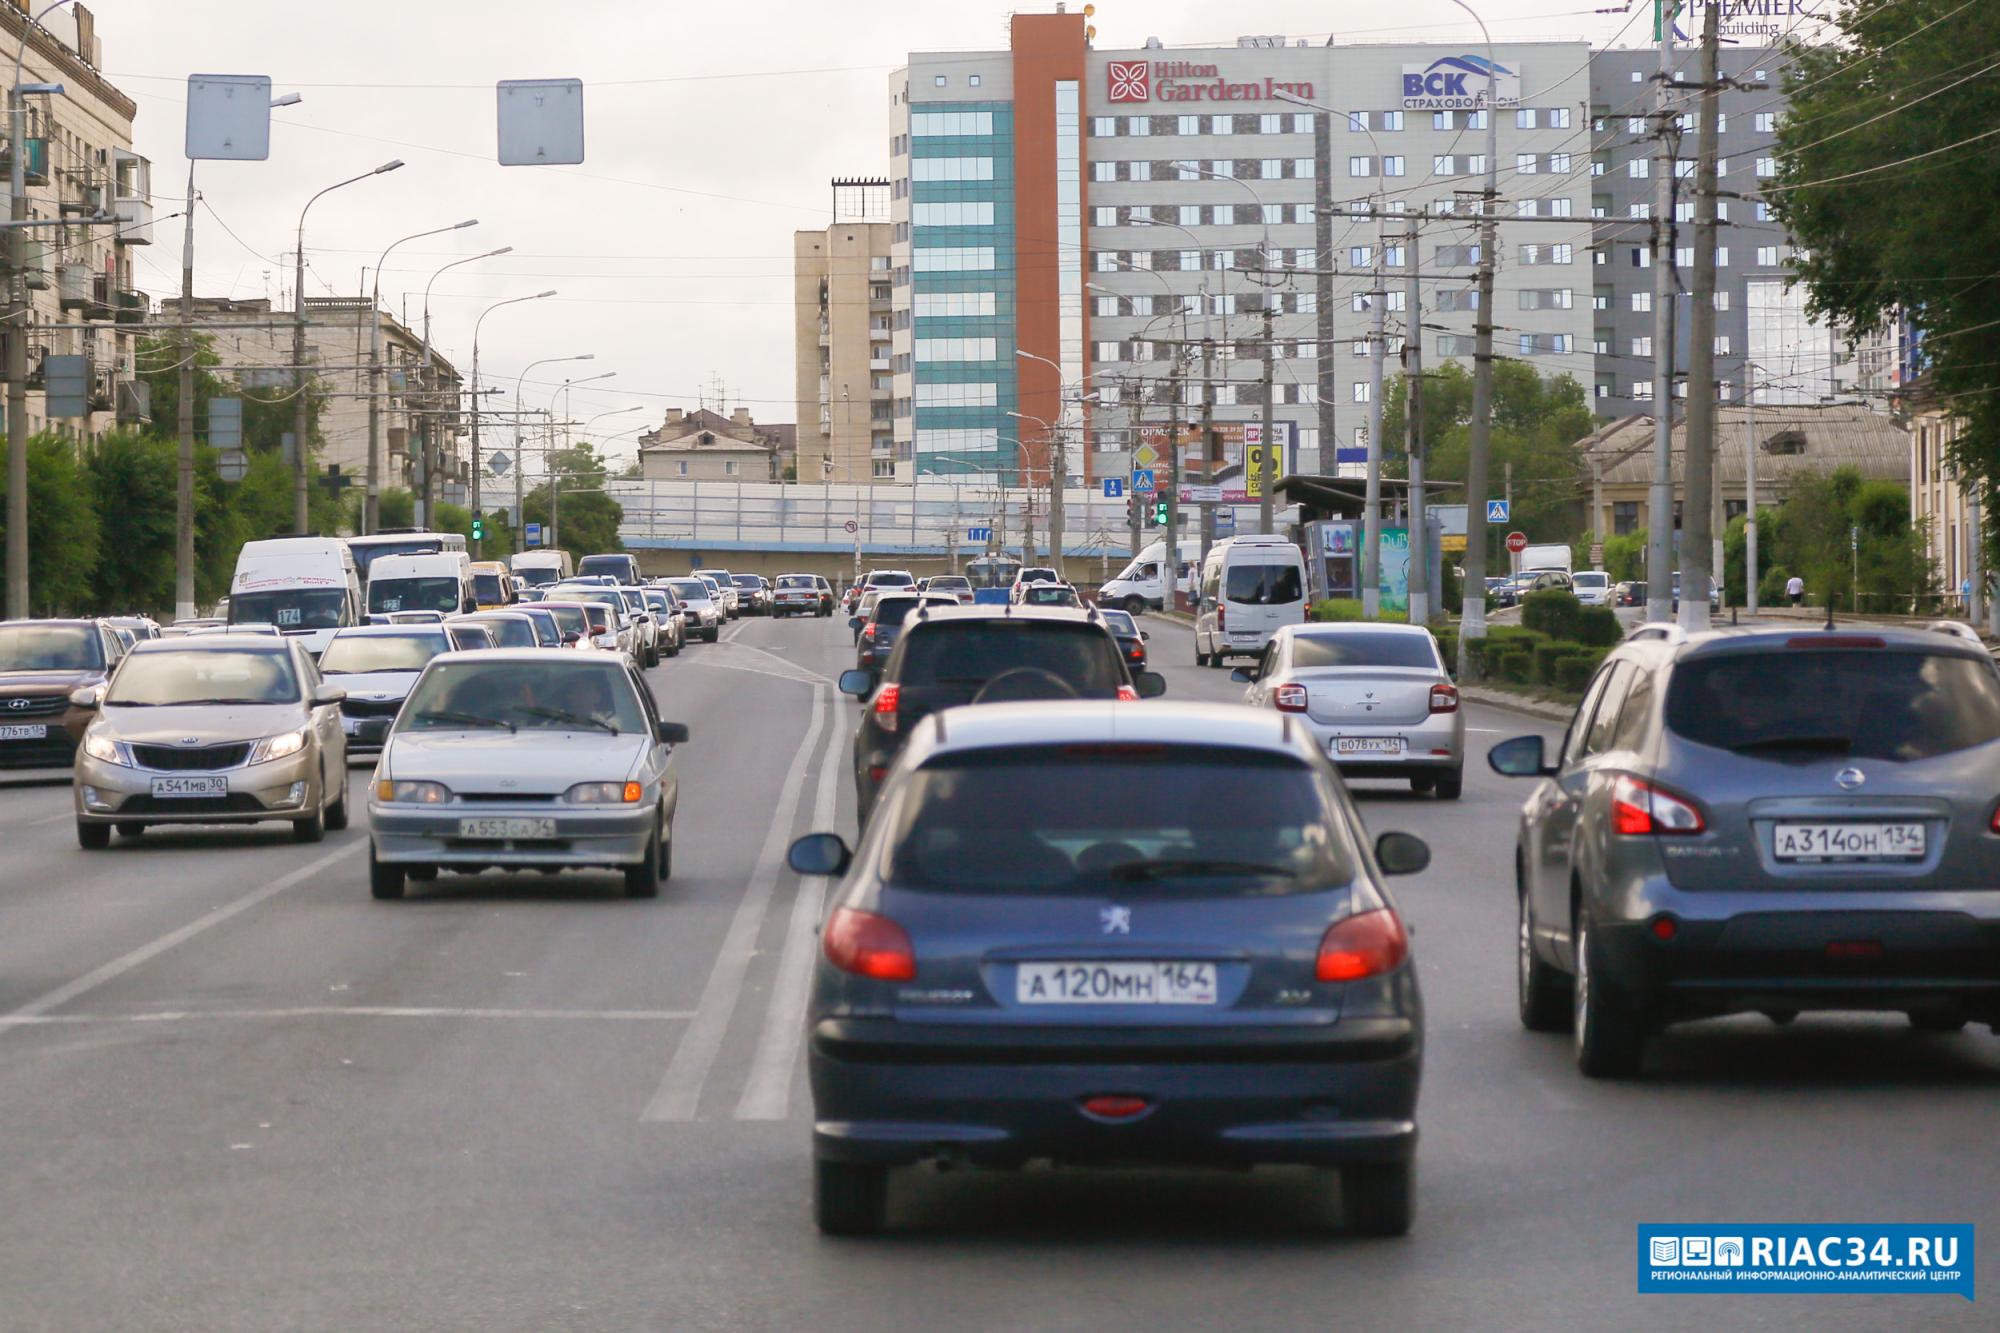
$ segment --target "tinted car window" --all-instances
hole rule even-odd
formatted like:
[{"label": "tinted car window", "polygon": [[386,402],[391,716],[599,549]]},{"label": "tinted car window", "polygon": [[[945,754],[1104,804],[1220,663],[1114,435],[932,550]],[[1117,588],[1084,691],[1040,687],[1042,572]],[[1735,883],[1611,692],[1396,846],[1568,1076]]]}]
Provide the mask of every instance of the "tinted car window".
[{"label": "tinted car window", "polygon": [[776,586],[781,589],[796,589],[815,590],[817,586],[815,579],[810,576],[796,575],[780,575],[776,582]]},{"label": "tinted car window", "polygon": [[670,585],[677,595],[683,599],[704,602],[710,600],[710,589],[699,580],[688,579],[686,580],[674,580]]},{"label": "tinted car window", "polygon": [[[392,612],[417,609],[426,609],[450,612],[461,610],[462,585],[458,579],[450,577],[423,577],[417,578],[378,579],[370,582],[368,609],[373,612]],[[237,606],[232,602],[232,614],[236,614]]]},{"label": "tinted car window", "polygon": [[1114,641],[1106,632],[1093,626],[1029,621],[944,624],[936,622],[907,634],[900,647],[902,658],[897,678],[902,683],[919,685],[936,683],[981,684],[1005,672],[1019,668],[1035,668],[1049,672],[1079,690],[1110,695],[1126,680]]},{"label": "tinted car window", "polygon": [[876,604],[872,617],[878,624],[899,626],[923,603],[922,599],[914,597],[881,598]]},{"label": "tinted car window", "polygon": [[1675,670],[1666,695],[1666,724],[1671,731],[1697,743],[1764,757],[1809,759],[1831,756],[1912,761],[1961,750],[2000,738],[2000,680],[1989,663],[1957,656],[1893,650],[1795,649],[1777,653],[1734,654],[1689,660]]},{"label": "tinted car window", "polygon": [[1024,589],[1022,601],[1027,605],[1072,606],[1078,605],[1076,595],[1071,588],[1058,584],[1037,584]]},{"label": "tinted car window", "polygon": [[0,625],[0,671],[84,671],[98,669],[104,665],[103,644],[96,630],[88,626],[17,625]]},{"label": "tinted car window", "polygon": [[648,731],[642,709],[623,668],[613,663],[580,665],[570,660],[553,662],[441,662],[420,680],[398,722],[398,730],[461,729],[471,726],[511,724],[515,729],[609,730],[627,734]]},{"label": "tinted car window", "polygon": [[421,634],[367,635],[336,636],[321,655],[320,670],[326,674],[355,674],[376,672],[419,671],[432,657],[445,650],[444,636],[436,633]]},{"label": "tinted car window", "polygon": [[1104,610],[1100,614],[1108,629],[1115,635],[1122,637],[1137,637],[1140,632],[1136,623],[1129,613],[1117,610]]},{"label": "tinted car window", "polygon": [[103,703],[113,706],[162,706],[235,702],[250,704],[296,703],[300,698],[299,684],[289,651],[178,650],[132,655],[115,677]]},{"label": "tinted car window", "polygon": [[502,601],[505,597],[505,587],[501,575],[494,573],[474,573],[473,578],[474,593],[477,600],[482,603],[490,604]]},{"label": "tinted car window", "polygon": [[1292,666],[1296,668],[1347,667],[1384,667],[1436,669],[1439,663],[1428,638],[1419,634],[1348,632],[1315,632],[1295,635],[1292,641]]},{"label": "tinted car window", "polygon": [[742,575],[736,575],[732,577],[732,581],[737,588],[748,591],[754,591],[761,588],[761,581],[758,576]]},{"label": "tinted car window", "polygon": [[1296,565],[1234,565],[1226,570],[1223,599],[1240,604],[1267,605],[1291,604],[1302,599],[1300,572]]},{"label": "tinted car window", "polygon": [[[347,595],[342,589],[291,589],[240,593],[231,598],[230,623],[268,623],[287,629],[316,629],[337,627],[341,622]],[[454,594],[447,609],[458,610],[454,583]],[[401,609],[392,606],[369,609]]]},{"label": "tinted car window", "polygon": [[575,606],[563,604],[552,604],[544,608],[554,617],[559,628],[565,636],[572,633],[582,635],[586,630],[586,618],[583,610]]},{"label": "tinted car window", "polygon": [[[1157,895],[1276,894],[1317,889],[1352,877],[1354,858],[1324,782],[1311,768],[1286,756],[1220,747],[1089,745],[990,750],[946,756],[912,774],[898,804],[886,848],[885,874],[898,886],[976,893],[1099,894],[1116,884],[1119,892]],[[1148,863],[1170,863],[1151,873],[1138,869]],[[1232,800],[1213,799],[1226,788]]]},{"label": "tinted car window", "polygon": [[1635,667],[1635,678],[1620,710],[1616,727],[1609,745],[1616,749],[1632,749],[1638,747],[1644,740],[1654,702],[1654,691],[1651,673]]},{"label": "tinted car window", "polygon": [[540,646],[531,625],[524,621],[506,620],[483,620],[476,623],[485,628],[497,646],[509,648],[532,648]]},{"label": "tinted car window", "polygon": [[1601,753],[1610,748],[1626,693],[1629,688],[1633,669],[1627,662],[1615,664],[1597,705],[1586,743],[1586,754],[1593,755]]},{"label": "tinted car window", "polygon": [[869,576],[865,581],[867,586],[881,589],[914,586],[916,580],[911,574],[899,572],[880,573]]}]

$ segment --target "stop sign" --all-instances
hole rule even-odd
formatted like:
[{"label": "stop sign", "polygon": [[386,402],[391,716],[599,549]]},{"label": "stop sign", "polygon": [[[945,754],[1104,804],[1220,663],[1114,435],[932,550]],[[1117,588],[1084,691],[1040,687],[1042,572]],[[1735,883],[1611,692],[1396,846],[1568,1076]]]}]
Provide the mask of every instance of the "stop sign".
[{"label": "stop sign", "polygon": [[1517,554],[1525,550],[1529,540],[1524,532],[1514,531],[1508,534],[1506,540],[1506,546],[1509,552]]}]

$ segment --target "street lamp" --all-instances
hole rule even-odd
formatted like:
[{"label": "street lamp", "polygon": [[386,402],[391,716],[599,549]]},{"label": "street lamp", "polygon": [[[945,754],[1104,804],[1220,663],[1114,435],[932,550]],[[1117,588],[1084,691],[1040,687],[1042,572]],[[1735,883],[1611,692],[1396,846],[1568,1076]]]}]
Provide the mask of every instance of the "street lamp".
[{"label": "street lamp", "polygon": [[392,241],[382,252],[374,272],[370,310],[371,332],[371,350],[369,370],[368,451],[366,470],[366,487],[361,526],[363,534],[375,532],[379,525],[379,502],[381,462],[380,427],[381,376],[383,372],[380,303],[380,279],[382,266],[391,251],[409,241],[477,225],[477,219],[470,219],[448,226],[421,231]]},{"label": "street lamp", "polygon": [[[479,385],[479,335],[484,319],[494,311],[504,306],[552,297],[557,294],[556,289],[550,289],[533,295],[502,300],[491,304],[476,318],[473,337],[472,393],[471,398],[472,422],[471,491],[471,506],[475,514],[482,514],[481,457]],[[475,541],[473,553],[475,557],[479,556],[481,543]]]},{"label": "street lamp", "polygon": [[402,159],[394,159],[371,170],[323,188],[309,198],[301,211],[297,228],[294,285],[294,329],[293,352],[294,378],[294,527],[301,536],[309,529],[309,397],[306,380],[306,330],[303,233],[307,214],[314,203],[326,194],[343,187],[398,169],[404,165]]},{"label": "street lamp", "polygon": [[[555,446],[555,405],[558,395],[563,397],[563,417],[566,423],[570,415],[570,407],[567,392],[572,385],[591,382],[616,377],[617,371],[611,371],[579,379],[567,379],[551,393],[549,406],[544,415],[548,433],[548,445],[544,452],[545,466],[553,466],[547,462]],[[520,478],[517,472],[517,503],[519,499]],[[567,428],[564,439],[568,439]]]},{"label": "street lamp", "polygon": [[[431,290],[438,276],[449,269],[477,261],[510,253],[512,246],[502,246],[483,253],[452,260],[434,270],[424,289],[423,309],[423,350],[422,377],[427,390],[431,388],[432,349],[429,305]],[[415,515],[417,526],[424,529],[430,520],[432,507],[430,501],[433,470],[429,434],[429,413],[418,420],[419,443],[418,456],[418,497]]]},{"label": "street lamp", "polygon": [[525,417],[522,396],[525,378],[528,372],[543,364],[594,360],[594,353],[544,358],[529,363],[517,377],[514,431],[515,440],[514,485],[515,522],[522,522],[522,508],[524,501],[525,450],[523,443],[523,428]]},{"label": "street lamp", "polygon": [[[558,545],[560,480],[564,474],[551,461],[548,465],[549,503],[549,544],[552,548]],[[587,441],[587,434],[590,427],[597,420],[607,416],[622,415],[646,410],[643,404],[596,414],[583,423]],[[618,435],[631,433],[625,430]],[[619,438],[615,435],[611,439]]]},{"label": "street lamp", "polygon": [[[1057,372],[1060,409],[1055,425],[1042,421],[1050,447],[1050,500],[1048,529],[1052,562],[1059,577],[1063,575],[1064,502],[1067,474],[1064,424],[1072,400],[1067,391],[1071,386],[1062,382],[1062,367],[1053,360],[1025,350],[1016,348],[1016,357],[1047,365]],[[1010,411],[1009,416],[1037,421],[1041,419]]]}]

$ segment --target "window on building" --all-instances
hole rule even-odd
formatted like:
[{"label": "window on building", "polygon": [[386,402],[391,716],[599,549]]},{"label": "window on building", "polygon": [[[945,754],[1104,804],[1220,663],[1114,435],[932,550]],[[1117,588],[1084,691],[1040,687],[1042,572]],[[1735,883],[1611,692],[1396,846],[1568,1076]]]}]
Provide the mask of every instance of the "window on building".
[{"label": "window on building", "polygon": [[1538,114],[1536,108],[1518,108],[1514,115],[1516,129],[1537,129]]},{"label": "window on building", "polygon": [[1638,135],[1644,134],[1647,129],[1645,116],[1632,116],[1627,118],[1626,129],[1629,134]]},{"label": "window on building", "polygon": [[1543,114],[1546,127],[1553,129],[1567,129],[1571,127],[1571,109],[1566,107],[1544,109]]},{"label": "window on building", "polygon": [[1639,506],[1637,501],[1614,501],[1612,505],[1612,530],[1614,535],[1623,536],[1636,533],[1639,523],[1638,514]]},{"label": "window on building", "polygon": [[1730,293],[1725,290],[1717,290],[1714,294],[1714,306],[1717,311],[1728,311],[1730,307]]},{"label": "window on building", "polygon": [[1776,176],[1777,172],[1776,158],[1768,155],[1756,158],[1755,173],[1759,179],[1768,179]]},{"label": "window on building", "polygon": [[1535,153],[1516,153],[1515,158],[1515,170],[1517,174],[1523,175],[1536,174],[1538,170],[1538,159]]},{"label": "window on building", "polygon": [[1572,155],[1564,152],[1558,152],[1549,154],[1547,161],[1547,170],[1552,174],[1568,174],[1572,171],[1571,161]]},{"label": "window on building", "polygon": [[942,88],[947,86],[948,80],[946,75],[940,74],[934,76],[934,86]]},{"label": "window on building", "polygon": [[1648,178],[1650,174],[1650,164],[1649,159],[1642,157],[1635,157],[1628,161],[1628,173],[1631,178],[1638,179]]},{"label": "window on building", "polygon": [[675,460],[676,475],[681,476],[687,476],[689,473],[689,463],[685,460]]},{"label": "window on building", "polygon": [[1371,401],[1371,384],[1366,381],[1357,381],[1352,387],[1352,400],[1356,403],[1367,403]]},{"label": "window on building", "polygon": [[1632,311],[1640,313],[1649,313],[1652,309],[1652,293],[1645,291],[1636,291],[1630,294],[1630,304]]},{"label": "window on building", "polygon": [[1760,112],[1755,115],[1755,128],[1757,132],[1768,133],[1775,132],[1776,112]]},{"label": "window on building", "polygon": [[1756,248],[1756,263],[1758,267],[1775,267],[1779,265],[1779,249],[1775,246],[1761,246]]},{"label": "window on building", "polygon": [[1208,132],[1213,135],[1228,135],[1235,133],[1234,117],[1229,115],[1211,115],[1208,119]]},{"label": "window on building", "polygon": [[1401,177],[1405,175],[1405,158],[1400,155],[1385,155],[1382,159],[1382,175],[1386,177]]}]

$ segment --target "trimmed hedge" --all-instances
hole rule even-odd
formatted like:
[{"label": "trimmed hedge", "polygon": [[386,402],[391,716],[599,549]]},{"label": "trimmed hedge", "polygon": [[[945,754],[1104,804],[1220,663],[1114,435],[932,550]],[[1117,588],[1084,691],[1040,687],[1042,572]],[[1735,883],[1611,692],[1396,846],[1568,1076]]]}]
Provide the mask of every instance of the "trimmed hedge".
[{"label": "trimmed hedge", "polygon": [[1576,643],[1564,641],[1554,641],[1536,645],[1533,650],[1534,680],[1540,683],[1552,685],[1556,683],[1555,666],[1558,660],[1572,655],[1579,649]]},{"label": "trimmed hedge", "polygon": [[1580,623],[1583,606],[1572,593],[1555,589],[1530,593],[1522,599],[1521,621],[1524,627],[1544,633],[1553,639],[1576,641],[1580,639]]},{"label": "trimmed hedge", "polygon": [[1608,606],[1582,607],[1576,635],[1579,642],[1591,647],[1608,647],[1616,645],[1623,638],[1624,630],[1614,609]]},{"label": "trimmed hedge", "polygon": [[[1308,620],[1315,622],[1359,622],[1365,619],[1362,603],[1357,599],[1338,598],[1322,600],[1311,605],[1308,612]],[[1408,617],[1406,612],[1383,609],[1376,618],[1377,622],[1392,623],[1407,623]]]},{"label": "trimmed hedge", "polygon": [[1553,664],[1553,683],[1557,688],[1567,692],[1581,694],[1604,656],[1603,651],[1593,650],[1567,652],[1557,657]]},{"label": "trimmed hedge", "polygon": [[1512,682],[1524,684],[1531,683],[1534,660],[1531,652],[1512,647],[1505,647],[1493,655],[1492,659],[1501,678]]}]

